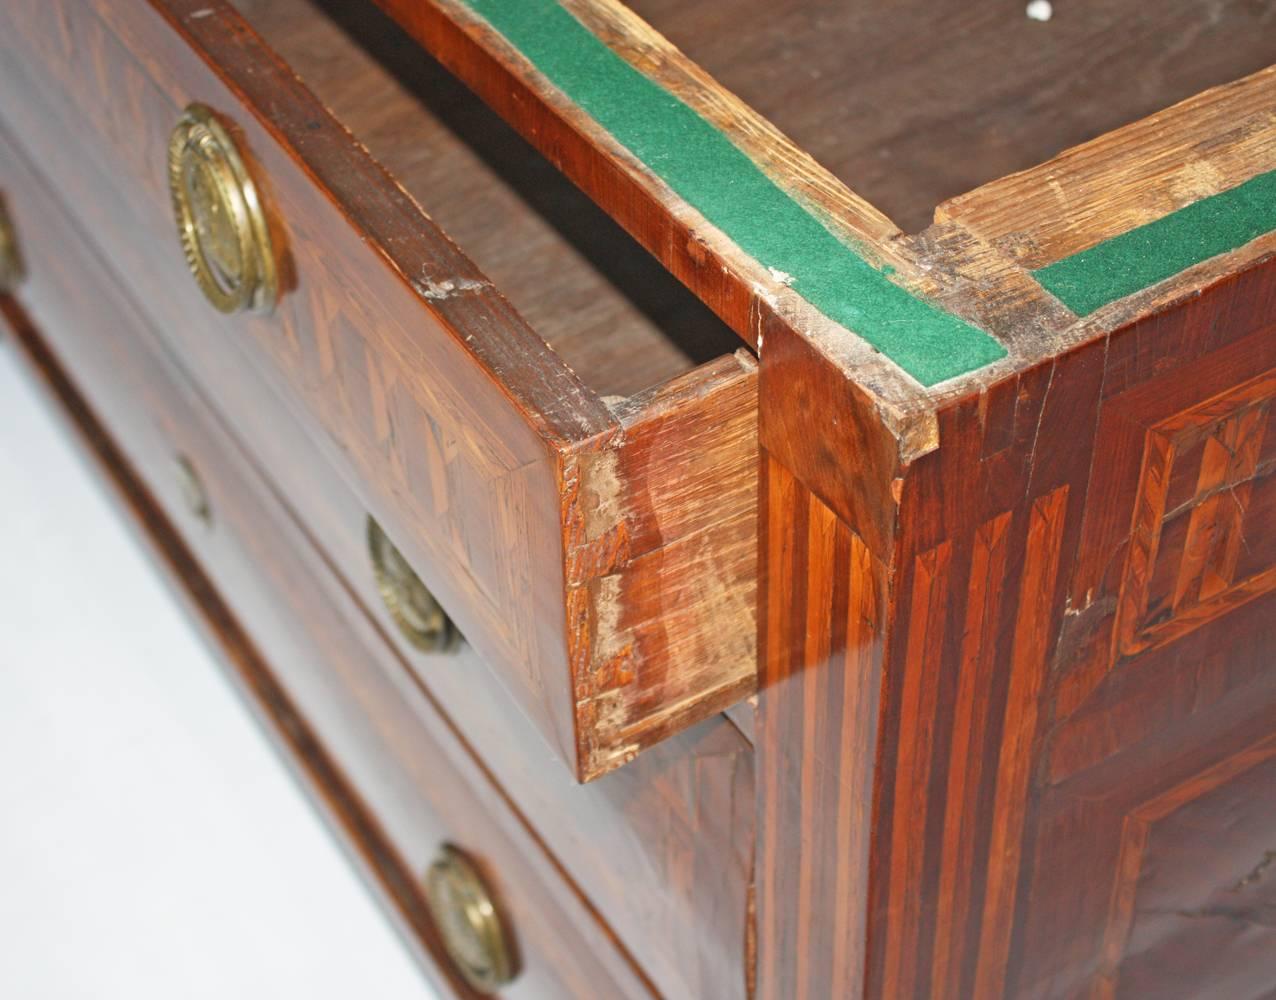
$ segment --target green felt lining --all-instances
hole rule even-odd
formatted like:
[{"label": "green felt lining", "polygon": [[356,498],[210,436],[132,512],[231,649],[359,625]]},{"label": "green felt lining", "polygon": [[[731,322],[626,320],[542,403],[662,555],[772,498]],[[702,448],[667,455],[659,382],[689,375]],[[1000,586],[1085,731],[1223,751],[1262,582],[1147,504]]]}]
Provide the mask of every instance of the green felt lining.
[{"label": "green felt lining", "polygon": [[1033,272],[1038,282],[1079,316],[1088,315],[1101,307],[1150,286],[1207,259],[1235,249],[1276,227],[1276,170],[1258,176],[1234,188],[1186,206],[1162,218],[1105,241]]},{"label": "green felt lining", "polygon": [[825,228],[817,218],[774,183],[719,130],[682,101],[628,64],[555,0],[464,0],[551,82],[695,209],[762,265],[789,276],[792,288],[828,317],[858,334],[926,386],[969,372],[1005,356],[1005,349],[989,334],[901,288]]}]

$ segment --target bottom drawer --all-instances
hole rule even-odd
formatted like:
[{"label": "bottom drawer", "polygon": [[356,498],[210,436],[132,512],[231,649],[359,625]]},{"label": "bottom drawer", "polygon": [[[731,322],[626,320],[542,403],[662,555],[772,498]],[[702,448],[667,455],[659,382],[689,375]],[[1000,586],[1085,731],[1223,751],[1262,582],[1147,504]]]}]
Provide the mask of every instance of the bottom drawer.
[{"label": "bottom drawer", "polygon": [[[560,872],[425,694],[409,680],[372,668],[367,643],[379,641],[377,628],[339,585],[253,466],[241,456],[191,389],[134,335],[140,320],[88,254],[77,258],[71,225],[45,205],[39,239],[24,241],[28,278],[18,304],[4,301],[4,313],[15,339],[123,496],[129,510],[210,636],[383,896],[439,984],[450,996],[480,996],[456,970],[468,966],[472,982],[506,962],[513,978],[499,993],[509,997],[651,996],[651,989],[606,928]],[[431,868],[446,844],[458,845],[474,867]],[[492,923],[475,893],[488,892],[500,916]],[[19,230],[35,207],[26,196],[14,212]]]}]

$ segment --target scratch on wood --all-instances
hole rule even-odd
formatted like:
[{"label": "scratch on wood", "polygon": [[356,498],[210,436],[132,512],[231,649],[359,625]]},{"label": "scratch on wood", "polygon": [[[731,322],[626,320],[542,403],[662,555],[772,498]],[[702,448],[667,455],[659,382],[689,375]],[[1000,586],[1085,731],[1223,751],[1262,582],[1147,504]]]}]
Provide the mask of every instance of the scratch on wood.
[{"label": "scratch on wood", "polygon": [[441,301],[468,294],[473,294],[490,287],[489,282],[465,278],[455,278],[437,282],[427,279],[412,279],[412,286],[422,298],[433,301]]},{"label": "scratch on wood", "polygon": [[1255,867],[1244,877],[1231,887],[1230,892],[1238,893],[1261,881],[1276,860],[1276,850],[1269,850],[1264,853],[1263,857]]},{"label": "scratch on wood", "polygon": [[1052,361],[1046,386],[1043,392],[1035,429],[1028,457],[1029,473],[1026,486],[1025,495],[1031,495],[1033,475],[1035,470],[1038,441],[1048,405],[1057,367],[1056,363]]}]

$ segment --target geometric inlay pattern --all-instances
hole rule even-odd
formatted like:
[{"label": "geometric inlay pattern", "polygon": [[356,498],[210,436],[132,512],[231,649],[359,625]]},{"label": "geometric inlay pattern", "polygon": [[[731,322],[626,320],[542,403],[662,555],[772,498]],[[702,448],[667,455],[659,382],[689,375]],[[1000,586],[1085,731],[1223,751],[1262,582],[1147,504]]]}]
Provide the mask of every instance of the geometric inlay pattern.
[{"label": "geometric inlay pattern", "polygon": [[1276,373],[1275,369],[1148,428],[1132,521],[1129,552],[1119,596],[1112,656],[1133,655],[1173,640],[1276,587],[1276,407]]}]

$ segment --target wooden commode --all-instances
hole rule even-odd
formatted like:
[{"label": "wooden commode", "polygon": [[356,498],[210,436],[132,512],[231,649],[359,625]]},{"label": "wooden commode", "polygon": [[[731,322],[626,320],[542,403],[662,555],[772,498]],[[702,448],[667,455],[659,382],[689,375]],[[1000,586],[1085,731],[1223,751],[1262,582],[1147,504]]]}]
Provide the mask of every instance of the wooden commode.
[{"label": "wooden commode", "polygon": [[1276,3],[1083,0],[1045,5],[861,0],[9,0],[0,7],[0,305],[7,346],[21,354],[374,887],[444,996],[714,999],[1276,997]]}]

